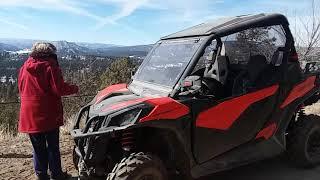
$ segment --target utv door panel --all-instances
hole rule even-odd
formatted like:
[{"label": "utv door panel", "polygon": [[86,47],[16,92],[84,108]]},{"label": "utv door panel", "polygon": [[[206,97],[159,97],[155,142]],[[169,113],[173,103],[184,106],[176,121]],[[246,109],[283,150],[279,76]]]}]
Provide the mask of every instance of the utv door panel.
[{"label": "utv door panel", "polygon": [[272,105],[276,103],[276,97],[279,86],[275,85],[260,90],[226,100],[201,112],[196,116],[194,136],[194,146],[193,148],[197,162],[201,163],[230,150],[253,139],[271,115],[274,109]]},{"label": "utv door panel", "polygon": [[[276,85],[251,93],[241,96],[233,98],[229,100],[223,102],[209,109],[204,111],[199,114],[196,120],[196,126],[206,128],[224,130],[228,130],[232,125],[238,118],[249,106],[274,94],[278,90],[278,85]],[[214,118],[211,116],[214,115]]]}]

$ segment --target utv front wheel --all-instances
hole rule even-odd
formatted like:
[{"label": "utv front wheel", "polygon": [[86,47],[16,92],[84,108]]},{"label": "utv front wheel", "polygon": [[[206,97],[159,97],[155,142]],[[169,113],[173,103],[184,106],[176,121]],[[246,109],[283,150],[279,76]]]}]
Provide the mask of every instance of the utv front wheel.
[{"label": "utv front wheel", "polygon": [[120,163],[116,164],[111,173],[110,172],[106,180],[167,180],[167,174],[166,169],[161,160],[155,156],[141,152],[137,153],[133,153],[129,156],[125,158],[122,159]]},{"label": "utv front wheel", "polygon": [[288,144],[287,149],[289,158],[298,166],[308,168],[314,167],[320,163],[320,117],[315,115],[307,115],[300,117],[298,121],[289,132],[288,137]]}]

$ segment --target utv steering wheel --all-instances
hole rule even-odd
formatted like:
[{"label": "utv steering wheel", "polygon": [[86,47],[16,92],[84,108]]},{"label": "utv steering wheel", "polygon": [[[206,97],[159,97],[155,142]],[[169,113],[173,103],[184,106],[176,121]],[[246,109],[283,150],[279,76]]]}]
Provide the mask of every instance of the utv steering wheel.
[{"label": "utv steering wheel", "polygon": [[223,92],[223,86],[220,82],[215,79],[211,78],[210,79],[206,78],[203,78],[202,80],[202,84],[201,93],[204,95],[214,95],[216,97],[220,97],[222,92]]}]

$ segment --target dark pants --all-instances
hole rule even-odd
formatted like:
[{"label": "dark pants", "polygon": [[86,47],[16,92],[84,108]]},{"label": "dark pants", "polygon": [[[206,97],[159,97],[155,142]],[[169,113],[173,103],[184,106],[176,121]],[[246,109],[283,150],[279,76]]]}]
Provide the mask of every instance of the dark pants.
[{"label": "dark pants", "polygon": [[33,146],[33,159],[34,167],[35,171],[38,176],[47,175],[48,165],[52,176],[56,176],[62,174],[61,161],[59,146],[59,129],[55,129],[55,130],[47,132],[41,133],[29,134],[29,136]]}]

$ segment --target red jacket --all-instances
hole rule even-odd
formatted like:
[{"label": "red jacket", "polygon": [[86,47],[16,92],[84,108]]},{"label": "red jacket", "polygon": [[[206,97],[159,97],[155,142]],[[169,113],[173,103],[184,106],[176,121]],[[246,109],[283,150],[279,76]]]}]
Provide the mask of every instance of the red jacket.
[{"label": "red jacket", "polygon": [[61,71],[57,62],[55,59],[36,59],[29,57],[20,70],[18,80],[18,84],[21,100],[21,104],[19,126],[19,131],[26,133],[34,133],[50,131],[63,125],[63,110],[61,96],[70,95],[78,92],[78,87],[74,85],[70,85],[64,82]]}]

